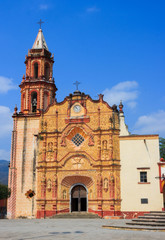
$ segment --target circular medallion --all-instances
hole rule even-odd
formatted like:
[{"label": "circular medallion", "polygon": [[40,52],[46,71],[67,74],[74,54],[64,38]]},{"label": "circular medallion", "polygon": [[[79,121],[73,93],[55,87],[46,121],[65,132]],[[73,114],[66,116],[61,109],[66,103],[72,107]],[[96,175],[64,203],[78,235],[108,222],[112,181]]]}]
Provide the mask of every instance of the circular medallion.
[{"label": "circular medallion", "polygon": [[81,110],[81,106],[79,105],[75,105],[73,108],[74,112],[79,113]]}]

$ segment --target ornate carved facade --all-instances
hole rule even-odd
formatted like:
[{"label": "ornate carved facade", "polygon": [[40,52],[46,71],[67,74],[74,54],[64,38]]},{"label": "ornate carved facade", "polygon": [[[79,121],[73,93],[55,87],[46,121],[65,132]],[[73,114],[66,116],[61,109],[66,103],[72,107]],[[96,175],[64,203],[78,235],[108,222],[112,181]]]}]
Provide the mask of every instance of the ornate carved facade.
[{"label": "ornate carved facade", "polygon": [[[9,201],[9,211],[12,217],[25,216],[29,216],[33,215],[39,218],[56,214],[63,212],[78,211],[84,211],[97,213],[101,216],[106,215],[114,215],[114,209],[117,215],[120,213],[120,165],[119,142],[119,119],[117,107],[110,107],[103,99],[102,95],[99,96],[99,100],[92,100],[90,96],[83,93],[77,90],[72,94],[65,98],[63,102],[58,103],[55,98],[55,93],[57,89],[54,82],[52,69],[54,61],[51,53],[49,52],[41,29],[40,29],[33,47],[28,53],[25,60],[26,68],[26,73],[20,85],[21,91],[21,110],[18,114],[16,109],[13,116],[15,125],[14,126],[15,139],[13,139],[13,156],[11,160],[11,166],[15,165],[17,170],[10,168],[10,178],[11,186],[15,185],[15,189]],[[29,197],[28,193],[29,189],[35,192],[33,196]],[[74,186],[80,186],[78,191]],[[22,202],[18,207],[20,197]],[[75,195],[79,193],[81,196]],[[15,179],[13,174],[16,174]]]}]

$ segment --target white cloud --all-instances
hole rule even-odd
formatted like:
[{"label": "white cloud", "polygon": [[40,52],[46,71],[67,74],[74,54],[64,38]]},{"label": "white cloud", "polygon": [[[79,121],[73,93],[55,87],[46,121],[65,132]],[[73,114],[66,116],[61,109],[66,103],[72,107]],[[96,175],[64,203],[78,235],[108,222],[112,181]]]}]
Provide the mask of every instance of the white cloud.
[{"label": "white cloud", "polygon": [[0,106],[0,138],[3,138],[9,134],[11,134],[12,128],[12,114],[9,108],[5,106]]},{"label": "white cloud", "polygon": [[8,160],[9,162],[10,158],[10,151],[7,151],[3,149],[0,149],[0,159],[3,160]]},{"label": "white cloud", "polygon": [[110,89],[105,89],[103,92],[105,101],[106,101],[111,105],[116,104],[117,106],[120,102],[120,100],[122,100],[124,104],[131,108],[135,108],[135,107],[137,103],[136,101],[138,97],[138,93],[139,93],[137,89],[138,89],[138,83],[135,81],[125,81],[119,83]]},{"label": "white cloud", "polygon": [[47,10],[49,7],[49,5],[45,4],[41,4],[39,7],[40,10]]},{"label": "white cloud", "polygon": [[98,12],[101,10],[95,6],[92,7],[88,8],[87,7],[86,12],[90,13],[97,12]]},{"label": "white cloud", "polygon": [[0,76],[0,87],[1,85],[0,89],[0,93],[4,93],[8,92],[8,91],[13,89],[17,89],[17,86],[14,85],[12,81],[12,79],[6,77]]},{"label": "white cloud", "polygon": [[164,135],[165,137],[165,111],[163,110],[159,110],[159,111],[152,113],[148,115],[144,115],[139,117],[134,127],[134,133],[141,134],[158,134],[163,137]]}]

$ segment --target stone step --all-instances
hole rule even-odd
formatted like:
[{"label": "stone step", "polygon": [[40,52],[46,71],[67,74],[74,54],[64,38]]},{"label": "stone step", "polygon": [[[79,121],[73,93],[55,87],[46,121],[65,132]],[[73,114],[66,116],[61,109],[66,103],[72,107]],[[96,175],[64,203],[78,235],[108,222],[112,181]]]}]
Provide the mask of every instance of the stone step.
[{"label": "stone step", "polygon": [[142,222],[146,223],[147,222],[151,222],[156,223],[154,222],[159,223],[164,223],[165,225],[165,218],[164,220],[160,219],[143,219],[139,218],[141,219],[138,218],[136,219],[132,219],[133,222]]},{"label": "stone step", "polygon": [[52,219],[53,217],[53,219],[56,218],[66,218],[77,219],[84,218],[82,219],[88,218],[86,219],[90,218],[88,219],[101,218],[96,214],[91,213],[79,212],[74,212],[70,213],[61,213],[50,217],[48,217]]},{"label": "stone step", "polygon": [[144,216],[148,216],[157,217],[165,217],[165,214],[160,214],[148,213],[149,214],[144,214]]},{"label": "stone step", "polygon": [[148,222],[135,222],[131,221],[133,222],[128,222],[125,224],[130,225],[136,225],[145,226],[160,227],[165,227],[165,224],[163,223],[158,223],[154,222],[156,223]]},{"label": "stone step", "polygon": [[138,219],[163,219],[161,220],[165,219],[165,216],[159,216],[151,215],[153,216],[149,215],[147,216],[138,216]]}]

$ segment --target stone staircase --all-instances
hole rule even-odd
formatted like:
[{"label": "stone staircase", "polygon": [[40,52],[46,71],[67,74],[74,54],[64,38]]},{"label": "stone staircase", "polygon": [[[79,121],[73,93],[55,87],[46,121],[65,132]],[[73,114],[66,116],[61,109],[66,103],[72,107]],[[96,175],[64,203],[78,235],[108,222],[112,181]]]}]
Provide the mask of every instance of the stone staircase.
[{"label": "stone staircase", "polygon": [[100,218],[97,214],[84,212],[74,212],[70,213],[63,213],[59,214],[49,217],[49,218],[53,219],[57,219],[61,218],[61,219],[63,218],[64,219],[68,218],[66,219],[81,219],[79,218],[84,219],[93,219]]},{"label": "stone staircase", "polygon": [[165,227],[165,211],[151,211],[150,213],[146,214],[143,215],[145,216],[140,216],[136,219],[132,219],[132,221],[130,222],[128,222],[125,224],[130,225],[135,225],[133,226],[137,225],[145,227]]}]

